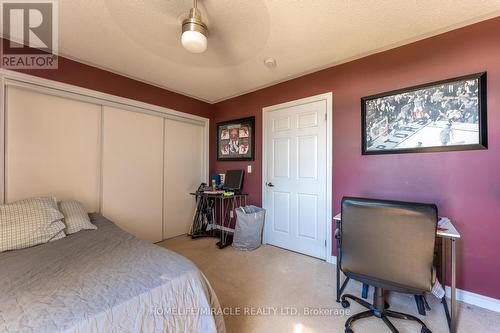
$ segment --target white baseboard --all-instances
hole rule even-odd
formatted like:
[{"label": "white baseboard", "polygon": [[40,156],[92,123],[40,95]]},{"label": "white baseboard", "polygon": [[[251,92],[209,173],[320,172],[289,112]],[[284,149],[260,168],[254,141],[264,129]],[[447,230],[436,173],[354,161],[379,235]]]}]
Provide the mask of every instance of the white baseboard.
[{"label": "white baseboard", "polygon": [[[500,314],[500,299],[497,299],[467,291],[456,288],[456,294],[457,300],[468,304],[476,306],[496,312]],[[336,256],[329,256],[326,261],[332,264],[336,264]],[[446,294],[447,298],[451,298],[451,290],[450,286],[446,286]]]},{"label": "white baseboard", "polygon": [[[500,300],[486,296],[467,291],[456,288],[456,294],[457,300],[466,303],[500,313]],[[447,298],[451,298],[451,288],[448,286],[446,286],[446,294]]]}]

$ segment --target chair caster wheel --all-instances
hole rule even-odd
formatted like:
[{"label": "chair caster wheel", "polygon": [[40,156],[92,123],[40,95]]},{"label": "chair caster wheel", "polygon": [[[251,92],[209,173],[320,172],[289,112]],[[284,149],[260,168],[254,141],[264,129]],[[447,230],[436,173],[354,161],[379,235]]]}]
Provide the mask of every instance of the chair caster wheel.
[{"label": "chair caster wheel", "polygon": [[[341,303],[342,306],[345,310],[345,308],[349,308],[350,307],[350,303],[346,300],[342,300]],[[352,330],[351,332],[347,332],[348,329],[347,328],[345,333],[352,333]]]},{"label": "chair caster wheel", "polygon": [[431,330],[426,327],[422,327],[421,332],[422,333],[432,333]]},{"label": "chair caster wheel", "polygon": [[354,333],[352,329],[348,328],[346,328],[344,332],[347,333]]}]

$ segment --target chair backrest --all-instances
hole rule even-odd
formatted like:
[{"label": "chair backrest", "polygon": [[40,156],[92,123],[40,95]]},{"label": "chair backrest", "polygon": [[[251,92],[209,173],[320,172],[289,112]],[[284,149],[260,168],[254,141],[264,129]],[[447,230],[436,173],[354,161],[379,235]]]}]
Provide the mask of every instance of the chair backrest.
[{"label": "chair backrest", "polygon": [[341,254],[341,269],[346,275],[377,287],[412,293],[428,291],[432,288],[432,275],[433,259],[438,215],[436,205],[431,204],[414,203],[346,197],[342,199]]}]

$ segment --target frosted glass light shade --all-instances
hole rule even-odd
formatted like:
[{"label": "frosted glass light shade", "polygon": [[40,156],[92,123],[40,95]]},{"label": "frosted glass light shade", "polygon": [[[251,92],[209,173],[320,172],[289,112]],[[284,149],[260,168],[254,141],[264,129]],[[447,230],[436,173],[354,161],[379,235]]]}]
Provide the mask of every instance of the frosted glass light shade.
[{"label": "frosted glass light shade", "polygon": [[181,40],[183,47],[190,52],[195,53],[200,53],[204,52],[207,48],[207,40],[206,36],[201,33],[197,31],[186,31],[182,33]]}]

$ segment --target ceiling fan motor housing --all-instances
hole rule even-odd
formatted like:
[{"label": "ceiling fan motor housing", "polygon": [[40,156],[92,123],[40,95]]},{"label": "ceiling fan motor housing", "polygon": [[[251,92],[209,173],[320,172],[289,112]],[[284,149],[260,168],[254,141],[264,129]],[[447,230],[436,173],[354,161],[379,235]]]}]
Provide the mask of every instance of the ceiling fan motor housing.
[{"label": "ceiling fan motor housing", "polygon": [[191,8],[190,13],[188,18],[183,21],[182,26],[182,31],[183,33],[187,31],[195,31],[207,36],[208,32],[207,26],[204,24],[201,18],[201,14],[199,10],[196,8]]}]

